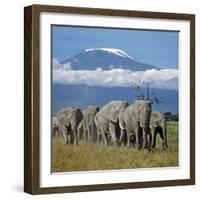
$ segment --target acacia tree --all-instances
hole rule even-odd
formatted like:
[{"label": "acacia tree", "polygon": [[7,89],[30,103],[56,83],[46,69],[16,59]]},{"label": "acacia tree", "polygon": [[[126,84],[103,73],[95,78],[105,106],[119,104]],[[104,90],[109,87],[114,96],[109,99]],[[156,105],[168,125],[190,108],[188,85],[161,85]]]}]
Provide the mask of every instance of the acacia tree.
[{"label": "acacia tree", "polygon": [[134,93],[135,92],[137,93],[136,98],[140,100],[149,100],[153,103],[158,104],[163,103],[163,101],[161,101],[153,91],[151,91],[150,87],[153,83],[153,81],[149,81],[143,82],[140,80],[137,81],[139,82],[133,82]]}]

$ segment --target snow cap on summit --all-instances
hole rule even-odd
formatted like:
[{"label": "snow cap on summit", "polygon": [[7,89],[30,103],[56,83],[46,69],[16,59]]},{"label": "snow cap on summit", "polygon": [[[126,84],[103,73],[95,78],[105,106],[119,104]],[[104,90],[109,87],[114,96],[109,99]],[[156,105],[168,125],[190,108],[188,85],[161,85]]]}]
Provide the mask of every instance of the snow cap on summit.
[{"label": "snow cap on summit", "polygon": [[92,48],[90,49],[85,49],[85,52],[94,51],[104,51],[115,54],[122,57],[126,57],[133,60],[133,58],[122,50],[121,49],[109,48]]}]

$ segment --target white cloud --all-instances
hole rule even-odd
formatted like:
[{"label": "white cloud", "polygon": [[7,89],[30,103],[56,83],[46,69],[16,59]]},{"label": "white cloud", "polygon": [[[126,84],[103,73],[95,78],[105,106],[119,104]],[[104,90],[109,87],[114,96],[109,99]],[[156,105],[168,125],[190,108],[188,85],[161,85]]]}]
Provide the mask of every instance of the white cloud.
[{"label": "white cloud", "polygon": [[96,71],[102,71],[102,68],[98,67],[97,66]]},{"label": "white cloud", "polygon": [[178,70],[174,69],[164,69],[158,70],[154,69],[143,71],[134,72],[129,70],[119,69],[102,70],[101,68],[97,68],[97,69],[92,71],[86,70],[68,70],[71,68],[64,69],[66,68],[54,68],[53,75],[53,79],[54,83],[67,84],[86,84],[92,86],[98,86],[115,87],[119,86],[124,87],[132,86],[134,83],[138,83],[139,79],[141,82],[141,86],[148,82],[152,82],[151,87],[167,89],[178,89]]},{"label": "white cloud", "polygon": [[53,68],[54,70],[62,68],[62,64],[60,64],[58,60],[55,58],[53,58],[53,62],[52,65],[53,63]]},{"label": "white cloud", "polygon": [[64,64],[60,64],[59,61],[55,58],[53,58],[53,69],[56,70],[60,69],[68,71],[66,70],[72,70],[72,67],[70,62]]},{"label": "white cloud", "polygon": [[70,62],[63,64],[63,68],[66,70],[72,70],[72,67]]}]

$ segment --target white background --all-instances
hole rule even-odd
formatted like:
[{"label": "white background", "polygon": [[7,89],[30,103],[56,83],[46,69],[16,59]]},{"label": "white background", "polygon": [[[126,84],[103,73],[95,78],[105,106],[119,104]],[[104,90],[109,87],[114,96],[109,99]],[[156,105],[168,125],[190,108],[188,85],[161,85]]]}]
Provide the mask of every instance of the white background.
[{"label": "white background", "polygon": [[[157,188],[144,189],[124,190],[100,192],[94,192],[67,194],[62,194],[33,196],[23,193],[23,7],[34,3],[90,7],[125,9],[154,11],[196,13],[196,55],[200,55],[200,5],[198,5],[199,0],[139,0],[81,0],[59,0],[27,1],[7,0],[6,3],[2,0],[0,8],[0,49],[1,56],[0,87],[1,91],[0,116],[1,127],[0,152],[0,199],[47,199],[81,199],[115,199],[128,198],[152,199],[172,199],[176,198],[181,199],[199,199],[200,193],[200,138],[198,134],[200,130],[200,126],[196,126],[196,139],[197,143],[196,148],[197,154],[196,158],[197,162],[196,169],[197,169],[196,186],[185,186]],[[196,81],[196,102],[200,102],[199,89],[200,81]],[[199,56],[197,56],[196,63],[196,77],[200,76],[200,71],[198,67],[200,64]],[[198,103],[196,106],[196,120],[198,124],[199,114],[200,108]]]}]

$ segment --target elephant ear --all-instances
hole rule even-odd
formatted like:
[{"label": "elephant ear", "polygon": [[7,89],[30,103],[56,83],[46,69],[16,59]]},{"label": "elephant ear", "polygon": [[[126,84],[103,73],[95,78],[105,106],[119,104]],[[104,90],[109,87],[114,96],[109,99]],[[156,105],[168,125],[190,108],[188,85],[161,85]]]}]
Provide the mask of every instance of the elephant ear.
[{"label": "elephant ear", "polygon": [[110,121],[114,123],[117,123],[118,122],[119,114],[120,110],[122,110],[122,106],[124,106],[120,103],[122,102],[110,102],[110,103],[103,107],[100,111],[103,115],[106,118]]},{"label": "elephant ear", "polygon": [[117,123],[118,119],[118,114],[120,113],[116,111],[111,113],[110,113],[105,116],[106,118],[115,123]]}]

